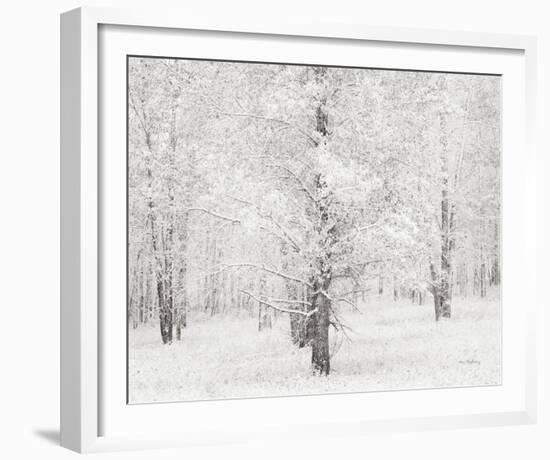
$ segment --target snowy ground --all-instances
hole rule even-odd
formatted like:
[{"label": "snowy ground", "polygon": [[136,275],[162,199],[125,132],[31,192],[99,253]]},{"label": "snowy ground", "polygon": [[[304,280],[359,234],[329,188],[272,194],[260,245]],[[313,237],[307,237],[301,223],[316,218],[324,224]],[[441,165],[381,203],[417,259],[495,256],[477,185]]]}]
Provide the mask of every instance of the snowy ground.
[{"label": "snowy ground", "polygon": [[209,317],[192,317],[181,341],[168,346],[161,345],[158,327],[145,326],[129,332],[129,403],[293,395],[501,384],[501,327],[499,302],[495,300],[455,299],[453,303],[453,319],[435,323],[432,303],[421,306],[413,305],[409,301],[373,300],[361,307],[364,314],[352,313],[342,316],[355,332],[350,333],[351,342],[342,342],[335,336],[331,336],[332,370],[328,377],[312,376],[310,369],[311,352],[309,348],[299,349],[292,345],[289,337],[288,317],[283,315],[276,319],[272,330],[258,332],[256,318],[227,316]]}]

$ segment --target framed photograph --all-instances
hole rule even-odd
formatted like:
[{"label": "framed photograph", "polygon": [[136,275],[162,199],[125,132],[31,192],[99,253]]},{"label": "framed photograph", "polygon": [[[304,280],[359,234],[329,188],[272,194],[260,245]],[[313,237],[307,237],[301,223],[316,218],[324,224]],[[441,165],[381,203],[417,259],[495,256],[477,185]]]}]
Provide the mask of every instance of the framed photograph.
[{"label": "framed photograph", "polygon": [[533,141],[536,43],[533,37],[328,24],[206,23],[164,11],[143,12],[82,8],[61,15],[62,241],[61,441],[64,446],[80,452],[135,448],[179,446],[287,437],[311,437],[374,432],[532,423],[536,420],[534,209],[534,162]]}]

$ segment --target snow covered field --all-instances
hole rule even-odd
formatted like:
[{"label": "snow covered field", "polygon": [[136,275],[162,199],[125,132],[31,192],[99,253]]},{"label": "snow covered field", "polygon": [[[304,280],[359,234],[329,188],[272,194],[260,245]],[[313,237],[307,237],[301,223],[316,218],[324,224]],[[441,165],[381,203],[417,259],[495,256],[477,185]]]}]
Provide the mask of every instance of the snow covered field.
[{"label": "snow covered field", "polygon": [[453,319],[435,323],[432,303],[429,298],[424,306],[413,305],[410,301],[372,300],[361,306],[362,314],[354,313],[343,314],[343,318],[354,331],[349,333],[351,342],[333,334],[330,339],[332,369],[328,378],[311,375],[311,348],[299,349],[290,342],[288,316],[283,314],[275,319],[272,330],[257,331],[257,319],[249,316],[219,315],[214,317],[191,315],[181,341],[162,346],[158,326],[145,325],[129,331],[129,403],[296,395],[463,386],[496,385],[501,383],[501,334],[500,303],[496,300],[464,299],[456,298],[453,302]]}]

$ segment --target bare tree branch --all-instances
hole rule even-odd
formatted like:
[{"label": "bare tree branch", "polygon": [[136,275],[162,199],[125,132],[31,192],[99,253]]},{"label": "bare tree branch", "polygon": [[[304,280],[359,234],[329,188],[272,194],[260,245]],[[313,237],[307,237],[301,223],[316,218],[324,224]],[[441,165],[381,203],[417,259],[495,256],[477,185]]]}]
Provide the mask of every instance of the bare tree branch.
[{"label": "bare tree branch", "polygon": [[309,140],[314,146],[318,146],[318,141],[311,135],[301,128],[292,123],[288,121],[272,117],[265,116],[248,113],[243,113],[227,112],[220,109],[216,107],[216,109],[220,115],[223,115],[235,117],[241,117],[250,118],[273,122],[281,124],[289,127],[295,130],[301,134]]},{"label": "bare tree branch", "polygon": [[336,298],[335,300],[338,302],[342,302],[346,303],[352,307],[356,312],[362,314],[362,313],[355,303],[351,302],[349,299],[343,298]]},{"label": "bare tree branch", "polygon": [[197,207],[193,207],[189,208],[186,208],[186,211],[197,211],[206,213],[220,219],[234,223],[241,223],[241,220],[223,215],[205,208]]},{"label": "bare tree branch", "polygon": [[277,311],[292,314],[298,314],[305,317],[309,317],[317,312],[317,309],[314,309],[306,312],[306,311],[291,309],[282,308],[272,304],[270,301],[273,302],[274,300],[262,295],[258,297],[246,290],[242,290],[240,291],[249,296],[260,303],[264,304]]},{"label": "bare tree branch", "polygon": [[294,299],[282,299],[272,298],[268,298],[270,302],[279,303],[296,304],[300,304],[308,306],[311,306],[311,303],[306,301]]},{"label": "bare tree branch", "polygon": [[291,235],[289,231],[283,228],[279,222],[273,218],[271,214],[263,212],[259,206],[252,202],[241,198],[228,195],[228,197],[236,201],[249,206],[253,208],[256,212],[258,216],[268,221],[272,224],[279,230],[286,241],[293,247],[296,252],[301,253],[302,251],[300,246],[297,242],[295,238]]},{"label": "bare tree branch", "polygon": [[249,263],[235,263],[231,264],[224,264],[225,270],[234,267],[245,267],[256,268],[288,280],[298,282],[303,284],[309,287],[314,288],[311,284],[299,278],[286,274],[274,269],[267,267],[263,264]]},{"label": "bare tree branch", "polygon": [[331,297],[328,293],[323,290],[318,291],[323,294],[332,302],[343,302],[348,304],[353,307],[354,310],[359,313],[362,314],[362,313],[356,305],[356,304],[352,302],[344,297],[343,296],[348,295],[352,293],[359,292],[363,292],[368,290],[364,290],[352,291],[343,295],[342,297]]},{"label": "bare tree branch", "polygon": [[352,242],[358,238],[362,233],[366,231],[374,228],[375,229],[380,226],[381,226],[384,221],[382,217],[372,224],[360,227],[356,227],[353,236],[352,234],[348,235],[348,241]]},{"label": "bare tree branch", "polygon": [[274,163],[268,164],[276,168],[280,168],[286,172],[299,184],[300,188],[313,203],[317,203],[317,200],[312,192],[308,188],[299,176],[293,171],[289,168],[283,165]]},{"label": "bare tree branch", "polygon": [[330,323],[335,329],[343,334],[346,339],[350,342],[352,341],[348,334],[347,334],[346,330],[349,330],[350,332],[354,332],[353,329],[348,326],[341,321],[332,307],[330,307],[330,309],[332,313],[332,318],[333,318],[330,322]]}]

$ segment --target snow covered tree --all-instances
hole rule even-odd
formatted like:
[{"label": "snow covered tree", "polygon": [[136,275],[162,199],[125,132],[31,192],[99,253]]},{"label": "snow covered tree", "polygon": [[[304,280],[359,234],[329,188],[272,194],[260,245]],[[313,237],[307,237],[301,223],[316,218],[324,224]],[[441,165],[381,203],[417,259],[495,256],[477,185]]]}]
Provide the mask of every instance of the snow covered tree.
[{"label": "snow covered tree", "polygon": [[450,317],[454,290],[486,295],[488,285],[500,283],[499,239],[500,185],[499,81],[497,77],[322,67],[163,59],[131,58],[129,69],[129,316],[135,327],[157,315],[163,344],[182,337],[182,328],[189,324],[189,314],[207,314],[210,318],[227,313],[253,315],[262,334],[282,315],[287,315],[289,337],[299,348],[310,346],[313,373],[327,376],[331,369],[330,334],[347,336],[353,325],[345,322],[345,311],[359,311],[367,295],[392,293],[397,300],[404,293],[422,305],[428,291],[433,297],[436,320]]}]

